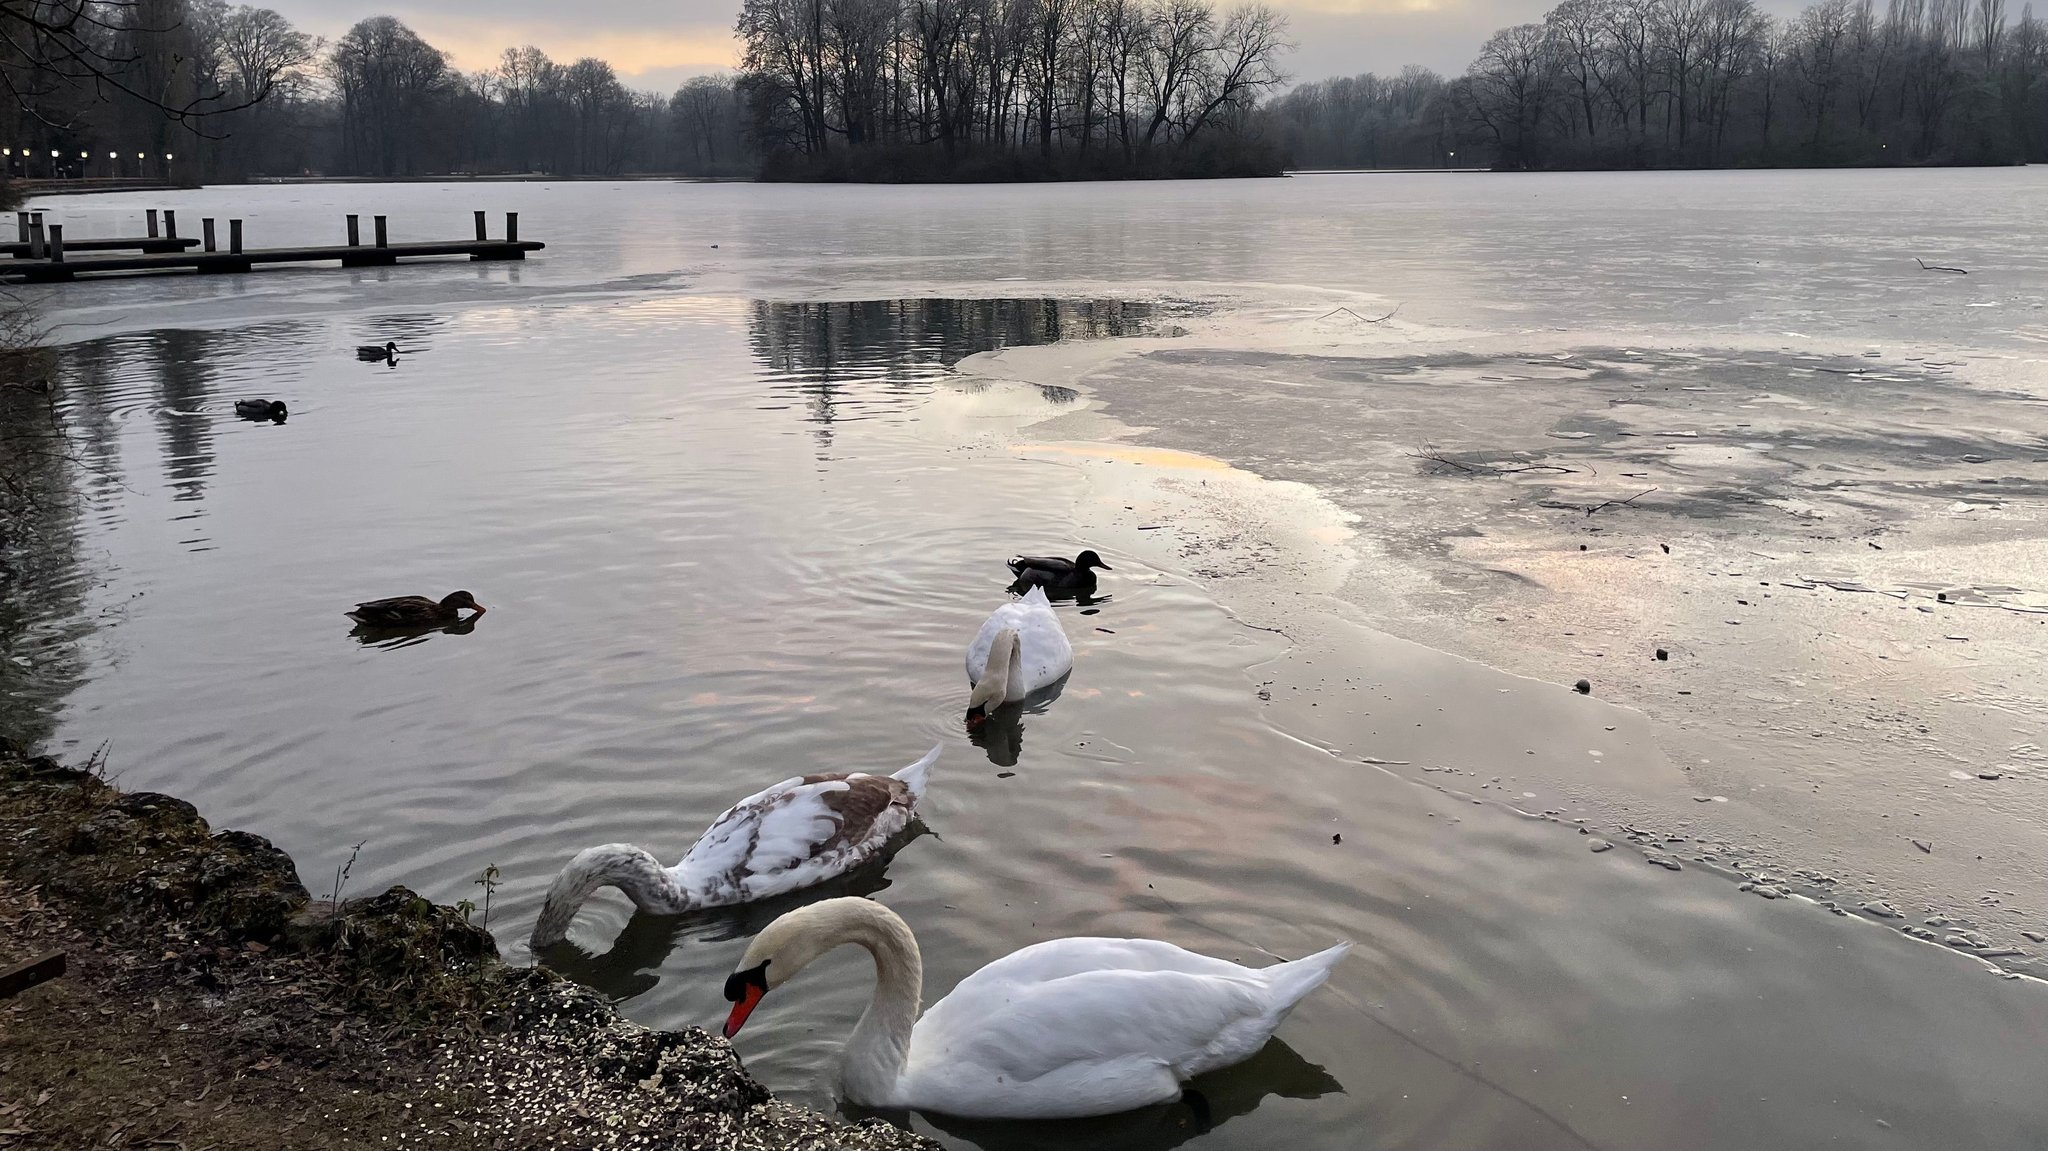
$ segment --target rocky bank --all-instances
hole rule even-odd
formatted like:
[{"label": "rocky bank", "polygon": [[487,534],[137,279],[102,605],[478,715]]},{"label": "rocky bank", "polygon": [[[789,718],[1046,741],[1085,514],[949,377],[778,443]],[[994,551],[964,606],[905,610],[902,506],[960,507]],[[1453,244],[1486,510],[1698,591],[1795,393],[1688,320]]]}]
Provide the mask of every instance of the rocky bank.
[{"label": "rocky bank", "polygon": [[808,1149],[925,1149],[937,1144],[873,1119],[853,1126],[773,1099],[722,1040],[696,1028],[655,1032],[622,1019],[602,995],[539,968],[511,968],[500,961],[488,932],[403,887],[339,903],[311,897],[290,858],[258,835],[212,829],[189,803],[157,793],[119,791],[91,768],[69,768],[0,740],[0,970],[56,950],[66,955],[66,974],[0,1002],[0,1149],[330,1147]]}]

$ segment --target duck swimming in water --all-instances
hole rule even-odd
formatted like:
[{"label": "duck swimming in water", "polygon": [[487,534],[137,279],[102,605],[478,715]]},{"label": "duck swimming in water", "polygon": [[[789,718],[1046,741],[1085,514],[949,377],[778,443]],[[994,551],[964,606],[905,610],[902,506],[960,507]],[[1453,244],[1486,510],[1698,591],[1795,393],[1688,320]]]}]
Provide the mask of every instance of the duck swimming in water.
[{"label": "duck swimming in water", "polygon": [[362,345],[357,347],[356,352],[358,359],[365,362],[394,361],[400,350],[394,342],[388,342],[384,345]]},{"label": "duck swimming in water", "polygon": [[627,894],[641,911],[664,915],[748,903],[807,888],[852,871],[894,847],[911,824],[941,749],[935,745],[923,758],[889,775],[838,773],[791,777],[739,802],[716,819],[674,868],[665,868],[646,850],[626,843],[587,848],[573,857],[550,887],[531,936],[531,946],[537,950],[562,941],[579,906],[598,889],[612,885]]},{"label": "duck swimming in water", "polygon": [[421,596],[405,596],[362,602],[345,615],[363,625],[384,628],[428,627],[452,624],[458,621],[462,610],[473,610],[478,617],[487,610],[467,591],[455,591],[438,601]]},{"label": "duck swimming in water", "polygon": [[246,398],[235,401],[234,410],[238,417],[250,420],[268,420],[278,423],[285,423],[288,413],[286,404],[281,401],[257,398]]},{"label": "duck swimming in water", "polygon": [[1034,556],[1016,556],[1006,562],[1016,578],[1013,590],[1023,590],[1033,586],[1045,588],[1049,594],[1061,597],[1092,594],[1098,581],[1093,569],[1112,570],[1093,549],[1081,551],[1073,560],[1056,557]]}]

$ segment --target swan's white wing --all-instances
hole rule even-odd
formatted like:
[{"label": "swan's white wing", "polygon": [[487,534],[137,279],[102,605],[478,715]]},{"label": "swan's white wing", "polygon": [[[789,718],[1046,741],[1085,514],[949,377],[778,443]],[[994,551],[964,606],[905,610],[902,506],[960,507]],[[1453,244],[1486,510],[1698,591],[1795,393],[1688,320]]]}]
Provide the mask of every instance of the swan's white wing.
[{"label": "swan's white wing", "polygon": [[675,869],[678,880],[700,906],[713,906],[755,899],[807,886],[859,865],[909,823],[914,798],[905,782],[885,776],[857,774],[790,778],[745,799],[719,817]]},{"label": "swan's white wing", "polygon": [[[1034,603],[1029,598],[1014,605],[1025,617],[1019,629],[1024,693],[1047,687],[1070,671],[1073,664],[1073,651],[1056,614],[1040,594]],[[1012,685],[1013,693],[1018,685]]]},{"label": "swan's white wing", "polygon": [[994,610],[984,622],[968,650],[966,668],[970,682],[978,682],[985,670],[989,651],[995,635],[1005,628],[1019,630],[1021,640],[1032,619],[1028,605],[1021,600],[1006,603]]},{"label": "swan's white wing", "polygon": [[1270,994],[1256,972],[1150,941],[1068,939],[1026,949],[975,973],[931,1009],[916,1027],[904,1080],[904,1105],[966,1115],[1103,1114],[1173,1099],[1184,1078],[1246,1058],[1265,1042],[1279,1018]]}]

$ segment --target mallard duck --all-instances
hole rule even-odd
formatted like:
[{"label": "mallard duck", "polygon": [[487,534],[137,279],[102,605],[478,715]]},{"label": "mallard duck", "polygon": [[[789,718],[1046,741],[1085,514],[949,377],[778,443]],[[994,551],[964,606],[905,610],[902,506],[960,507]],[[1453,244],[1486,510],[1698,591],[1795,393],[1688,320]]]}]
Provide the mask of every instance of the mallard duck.
[{"label": "mallard duck", "polygon": [[388,342],[384,345],[362,345],[357,347],[356,353],[360,361],[371,362],[392,360],[399,354],[400,350],[394,342]]},{"label": "mallard duck", "polygon": [[1096,586],[1097,578],[1092,569],[1113,570],[1094,550],[1084,550],[1072,560],[1056,557],[1032,556],[1016,556],[1006,562],[1016,577],[1015,588],[1021,590],[1035,586],[1045,588],[1049,594],[1066,596],[1091,593]]},{"label": "mallard duck", "polygon": [[920,1016],[922,961],[913,933],[898,915],[870,900],[845,896],[788,912],[755,937],[723,990],[732,1007],[723,1034],[732,1039],[768,992],[790,981],[809,964],[844,944],[859,945],[872,955],[877,977],[872,999],[845,1048],[841,1083],[848,1100],[869,1108],[917,1110],[967,1118],[1028,1119],[1102,1116],[1176,1100],[1192,1077],[1243,1062],[1259,1051],[1295,1006],[1324,983],[1351,946],[1345,941],[1303,958],[1254,970],[1153,939],[1062,937],[1023,948],[970,974]]},{"label": "mallard duck", "polygon": [[1073,668],[1073,650],[1041,586],[1032,588],[1020,598],[996,609],[982,625],[967,652],[965,668],[972,688],[968,712],[969,722],[977,722],[1004,703],[1018,701],[1061,680]]},{"label": "mallard duck", "polygon": [[280,423],[285,422],[288,413],[286,404],[281,401],[257,398],[246,398],[235,401],[234,410],[239,417],[251,420],[269,420]]},{"label": "mallard duck", "polygon": [[716,819],[674,868],[664,868],[649,851],[625,843],[588,848],[574,856],[550,887],[529,941],[534,949],[543,948],[563,939],[577,910],[590,895],[606,885],[620,889],[643,911],[667,916],[697,909],[745,904],[814,886],[858,868],[892,847],[911,824],[941,749],[935,745],[923,758],[889,775],[838,773],[791,777],[739,802]]},{"label": "mallard duck", "polygon": [[451,624],[459,621],[462,609],[473,609],[478,617],[487,610],[467,591],[454,591],[438,602],[423,596],[402,596],[364,602],[345,614],[361,624],[377,627],[425,627]]}]

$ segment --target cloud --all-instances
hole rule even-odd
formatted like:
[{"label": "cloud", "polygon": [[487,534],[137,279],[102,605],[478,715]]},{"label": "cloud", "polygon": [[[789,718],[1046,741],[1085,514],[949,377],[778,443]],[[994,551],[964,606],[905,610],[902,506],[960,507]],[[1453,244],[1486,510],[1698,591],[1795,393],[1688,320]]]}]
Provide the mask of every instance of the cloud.
[{"label": "cloud", "polygon": [[1465,5],[1457,0],[1291,0],[1276,7],[1295,12],[1359,15],[1380,15],[1449,12],[1463,9]]},{"label": "cloud", "polygon": [[738,61],[738,43],[729,27],[643,29],[592,27],[568,28],[540,23],[508,23],[429,14],[412,26],[428,41],[449,52],[459,67],[472,72],[494,66],[505,48],[533,44],[561,63],[590,55],[608,61],[629,84],[645,75],[698,74],[732,69]]},{"label": "cloud", "polygon": [[[301,28],[333,39],[360,18],[380,12],[399,18],[470,71],[492,66],[505,48],[533,44],[561,62],[590,54],[610,61],[630,86],[665,91],[689,76],[732,69],[739,51],[732,30],[740,0],[491,0],[250,0],[274,6]],[[1290,16],[1299,50],[1287,60],[1286,70],[1303,81],[1370,71],[1393,74],[1412,62],[1450,74],[1461,73],[1490,33],[1502,27],[1538,19],[1558,0],[1267,0]],[[1797,8],[1805,0],[1762,0],[1768,10]],[[1223,8],[1236,0],[1215,0]]]}]

